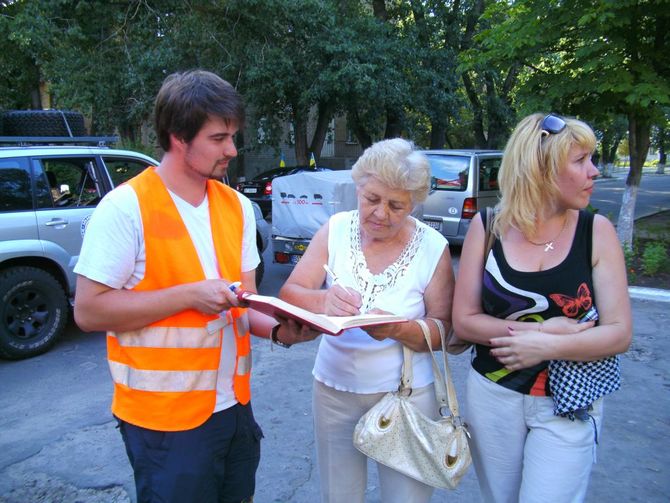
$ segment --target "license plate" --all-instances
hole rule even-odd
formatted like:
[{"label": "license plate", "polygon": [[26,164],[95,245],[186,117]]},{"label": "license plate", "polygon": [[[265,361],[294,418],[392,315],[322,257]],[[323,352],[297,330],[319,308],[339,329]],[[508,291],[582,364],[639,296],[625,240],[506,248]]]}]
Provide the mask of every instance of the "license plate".
[{"label": "license plate", "polygon": [[433,229],[440,230],[441,224],[441,222],[432,220],[426,220],[425,223],[429,226],[433,228]]},{"label": "license plate", "polygon": [[243,193],[248,194],[253,194],[257,193],[257,188],[244,188],[243,191]]}]

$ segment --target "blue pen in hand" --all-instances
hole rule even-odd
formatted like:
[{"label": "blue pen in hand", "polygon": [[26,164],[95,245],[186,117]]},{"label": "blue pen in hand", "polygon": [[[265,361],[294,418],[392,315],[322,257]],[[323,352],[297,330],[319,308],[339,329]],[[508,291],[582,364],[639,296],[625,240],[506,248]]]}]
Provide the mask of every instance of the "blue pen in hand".
[{"label": "blue pen in hand", "polygon": [[239,280],[228,285],[229,290],[230,290],[235,293],[237,293],[237,290],[242,284]]}]

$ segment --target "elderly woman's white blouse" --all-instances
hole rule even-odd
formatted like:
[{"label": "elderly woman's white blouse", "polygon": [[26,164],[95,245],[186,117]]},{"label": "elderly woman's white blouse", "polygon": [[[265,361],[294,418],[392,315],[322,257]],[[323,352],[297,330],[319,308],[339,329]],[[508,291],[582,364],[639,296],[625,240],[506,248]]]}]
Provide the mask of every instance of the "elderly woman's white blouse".
[{"label": "elderly woman's white blouse", "polygon": [[[446,239],[438,232],[415,219],[415,231],[399,257],[380,274],[372,275],[368,269],[361,249],[358,210],[335,214],[330,218],[328,242],[328,263],[342,284],[357,290],[363,297],[362,312],[377,308],[412,319],[425,317],[424,294],[447,243]],[[314,377],[324,384],[339,390],[360,393],[387,392],[398,388],[402,363],[402,347],[399,342],[389,339],[378,342],[361,329],[350,329],[337,336],[322,335],[313,371]],[[413,387],[426,386],[434,381],[429,353],[415,353],[413,360]]]}]

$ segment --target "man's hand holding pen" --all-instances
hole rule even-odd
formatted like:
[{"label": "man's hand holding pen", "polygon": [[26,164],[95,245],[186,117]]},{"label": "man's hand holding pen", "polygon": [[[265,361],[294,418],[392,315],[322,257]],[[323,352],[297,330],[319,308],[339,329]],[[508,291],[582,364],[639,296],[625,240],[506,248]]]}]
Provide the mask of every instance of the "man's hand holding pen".
[{"label": "man's hand holding pen", "polygon": [[333,271],[329,268],[327,264],[324,264],[324,269],[330,278],[332,283],[330,288],[326,291],[326,295],[324,303],[324,313],[333,316],[351,316],[360,314],[360,308],[362,304],[362,298],[359,292],[352,288],[344,285]]}]

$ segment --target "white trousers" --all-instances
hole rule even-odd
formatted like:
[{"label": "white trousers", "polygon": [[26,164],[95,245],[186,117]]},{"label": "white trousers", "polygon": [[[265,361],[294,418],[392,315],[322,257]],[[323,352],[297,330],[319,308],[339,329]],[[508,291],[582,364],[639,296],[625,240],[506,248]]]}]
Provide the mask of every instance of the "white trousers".
[{"label": "white trousers", "polygon": [[[385,395],[385,393],[363,394],[339,391],[314,379],[313,394],[313,414],[322,503],[363,503],[367,484],[367,457],[353,446],[353,433],[358,420]],[[434,489],[381,464],[377,463],[382,503],[425,503],[429,501]],[[427,416],[437,418],[437,407],[433,384],[413,390],[410,400]]]},{"label": "white trousers", "polygon": [[525,395],[496,384],[470,369],[467,382],[465,419],[472,437],[470,443],[473,462],[484,501],[500,503],[553,503],[582,502],[585,498],[592,466],[595,461],[595,434],[600,432],[602,419],[602,398],[596,401],[590,414],[594,420],[571,420],[553,415],[553,401],[551,397]]}]

